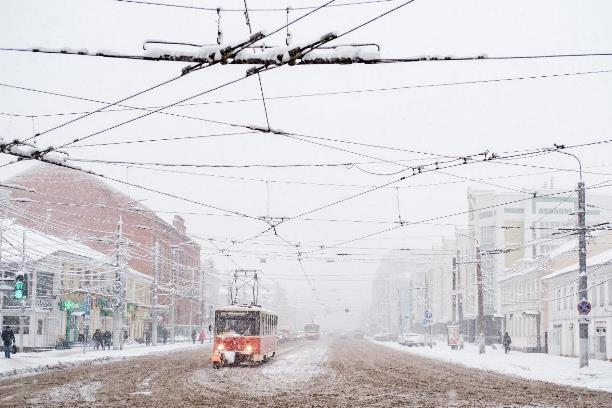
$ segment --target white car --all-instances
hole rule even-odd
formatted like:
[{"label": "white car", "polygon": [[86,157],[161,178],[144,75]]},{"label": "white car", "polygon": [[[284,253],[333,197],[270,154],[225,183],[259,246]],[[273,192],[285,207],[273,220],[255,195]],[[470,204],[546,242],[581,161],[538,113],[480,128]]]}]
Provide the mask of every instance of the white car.
[{"label": "white car", "polygon": [[397,340],[399,344],[407,346],[424,346],[425,344],[425,340],[423,335],[416,333],[403,333],[398,336],[398,340]]},{"label": "white car", "polygon": [[374,336],[374,340],[377,341],[383,341],[381,342],[391,341],[395,340],[395,336],[391,333],[379,333],[375,335]]}]

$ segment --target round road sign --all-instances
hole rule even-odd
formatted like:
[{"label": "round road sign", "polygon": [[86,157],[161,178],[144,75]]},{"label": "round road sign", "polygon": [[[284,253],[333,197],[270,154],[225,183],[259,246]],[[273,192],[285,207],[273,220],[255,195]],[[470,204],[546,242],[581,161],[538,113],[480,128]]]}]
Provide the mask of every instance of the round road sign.
[{"label": "round road sign", "polygon": [[578,312],[582,315],[586,315],[590,313],[591,309],[591,305],[587,300],[583,300],[578,303],[577,308]]}]

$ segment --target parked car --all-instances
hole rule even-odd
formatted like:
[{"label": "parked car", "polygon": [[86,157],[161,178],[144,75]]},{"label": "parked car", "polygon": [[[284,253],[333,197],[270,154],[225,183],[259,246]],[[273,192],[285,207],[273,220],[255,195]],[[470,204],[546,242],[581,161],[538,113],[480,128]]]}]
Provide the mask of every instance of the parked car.
[{"label": "parked car", "polygon": [[374,340],[377,341],[387,342],[388,341],[394,341],[396,338],[396,336],[391,333],[379,333],[375,335],[374,336]]},{"label": "parked car", "polygon": [[403,333],[398,336],[398,343],[405,346],[425,346],[425,340],[423,335],[416,333]]}]

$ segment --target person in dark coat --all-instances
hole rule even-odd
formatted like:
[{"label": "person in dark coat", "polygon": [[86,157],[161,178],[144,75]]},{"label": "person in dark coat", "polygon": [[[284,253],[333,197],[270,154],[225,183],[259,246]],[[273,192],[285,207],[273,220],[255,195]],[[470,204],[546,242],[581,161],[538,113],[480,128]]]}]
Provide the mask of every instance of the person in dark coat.
[{"label": "person in dark coat", "polygon": [[165,328],[162,330],[163,344],[166,344],[168,336],[169,336],[168,330]]},{"label": "person in dark coat", "polygon": [[151,332],[147,331],[144,333],[145,341],[146,346],[149,346],[151,342]]},{"label": "person in dark coat", "polygon": [[508,332],[505,332],[502,342],[503,345],[505,350],[505,354],[508,354],[510,350],[511,341],[511,337],[509,336]]},{"label": "person in dark coat", "polygon": [[197,335],[195,328],[193,328],[191,333],[192,343],[195,344],[195,342]]},{"label": "person in dark coat", "polygon": [[92,337],[92,339],[94,342],[94,348],[95,350],[99,350],[101,344],[104,350],[103,341],[104,343],[104,338],[102,333],[100,329],[96,329]]},{"label": "person in dark coat", "polygon": [[112,336],[112,335],[110,331],[108,330],[106,330],[103,335],[103,350],[105,345],[110,351]]},{"label": "person in dark coat", "polygon": [[9,326],[5,326],[5,327],[1,334],[1,338],[3,342],[5,358],[11,358],[12,347],[15,341],[15,338],[13,330]]}]

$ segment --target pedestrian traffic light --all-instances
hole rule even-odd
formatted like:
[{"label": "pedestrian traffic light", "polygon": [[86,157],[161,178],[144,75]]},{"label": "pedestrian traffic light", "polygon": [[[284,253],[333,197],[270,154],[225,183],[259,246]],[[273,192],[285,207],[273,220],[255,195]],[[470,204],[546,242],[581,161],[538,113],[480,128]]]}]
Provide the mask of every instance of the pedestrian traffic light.
[{"label": "pedestrian traffic light", "polygon": [[15,284],[13,293],[13,297],[16,299],[20,299],[24,298],[24,276],[22,275],[17,275],[15,280]]}]

